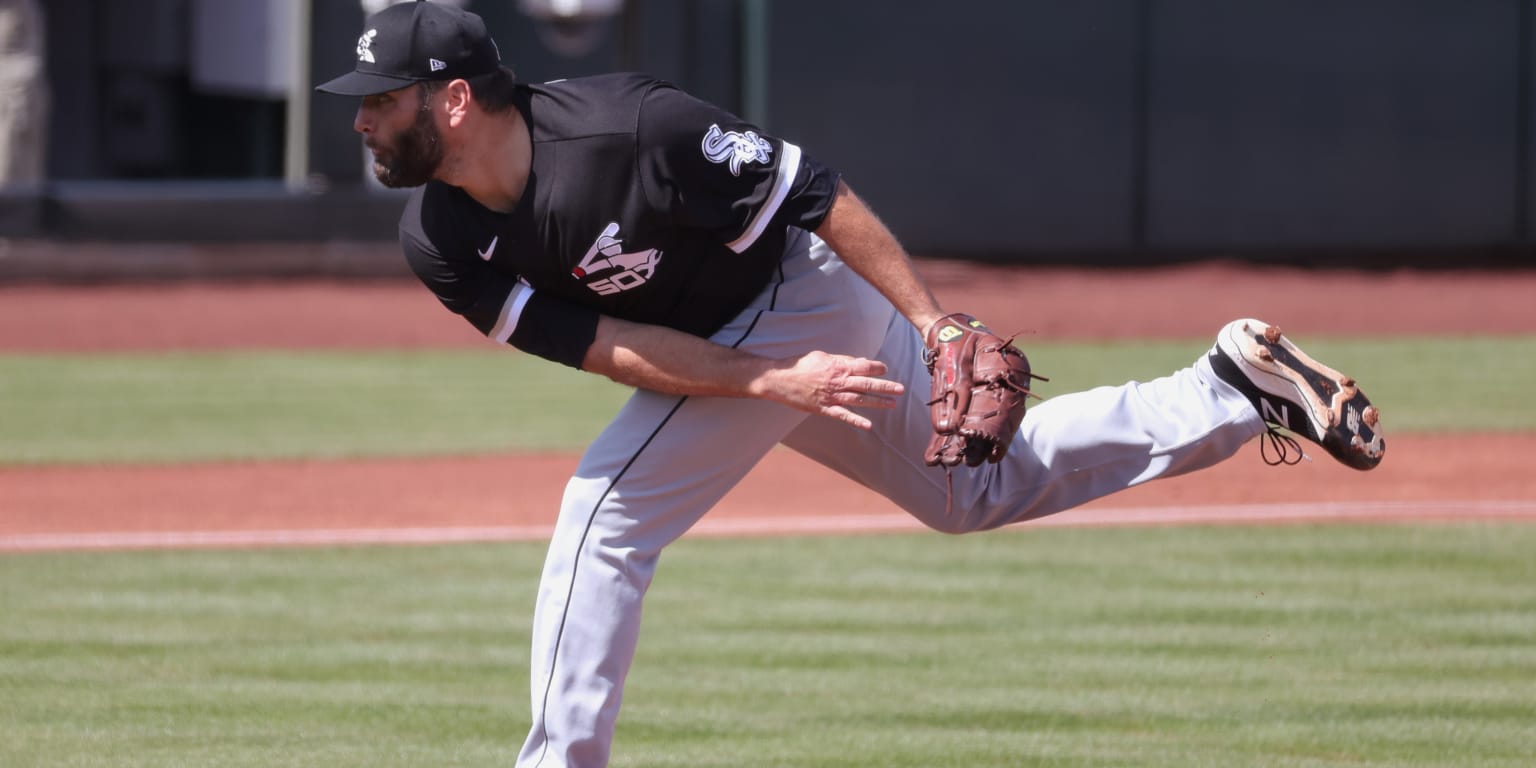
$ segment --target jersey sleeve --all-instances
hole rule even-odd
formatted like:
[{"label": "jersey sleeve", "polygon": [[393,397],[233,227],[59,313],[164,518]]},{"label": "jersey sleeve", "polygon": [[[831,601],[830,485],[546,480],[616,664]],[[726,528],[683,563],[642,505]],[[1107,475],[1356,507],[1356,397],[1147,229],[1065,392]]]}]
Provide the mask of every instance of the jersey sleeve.
[{"label": "jersey sleeve", "polygon": [[637,134],[640,177],[654,206],[667,212],[679,226],[715,232],[721,241],[738,254],[747,250],[770,228],[792,226],[814,231],[821,223],[833,203],[838,184],[838,173],[812,159],[796,145],[764,133],[730,113],[663,84],[652,89],[641,106]]},{"label": "jersey sleeve", "polygon": [[461,316],[477,330],[494,341],[578,369],[596,334],[598,313],[593,309],[539,294],[526,282],[477,260],[453,260],[403,227],[400,233],[400,243],[410,268],[447,309]]}]

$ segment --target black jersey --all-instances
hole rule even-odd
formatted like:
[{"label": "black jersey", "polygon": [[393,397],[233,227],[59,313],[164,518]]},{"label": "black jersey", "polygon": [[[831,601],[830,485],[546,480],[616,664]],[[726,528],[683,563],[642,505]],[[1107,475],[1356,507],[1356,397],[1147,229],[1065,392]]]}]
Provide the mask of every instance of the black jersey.
[{"label": "black jersey", "polygon": [[401,244],[413,272],[450,308],[492,339],[574,366],[580,365],[601,314],[708,336],[738,314],[769,282],[783,253],[789,226],[814,231],[829,210],[837,187],[837,175],[790,143],[765,135],[739,118],[651,77],[622,73],[520,87],[519,105],[532,133],[532,163],[526,189],[510,215],[488,210],[457,187],[434,181],[413,192],[400,224]]}]

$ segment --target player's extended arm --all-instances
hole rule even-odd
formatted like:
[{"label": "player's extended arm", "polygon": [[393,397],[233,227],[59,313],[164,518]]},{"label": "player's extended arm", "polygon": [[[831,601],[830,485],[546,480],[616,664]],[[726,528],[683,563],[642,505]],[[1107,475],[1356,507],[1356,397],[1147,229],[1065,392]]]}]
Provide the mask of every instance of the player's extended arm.
[{"label": "player's extended arm", "polygon": [[900,383],[879,378],[887,372],[884,363],[874,360],[814,351],[795,358],[773,359],[726,347],[673,329],[600,316],[594,341],[584,357],[581,369],[607,377],[622,384],[669,394],[759,398],[776,402],[804,411],[835,418],[861,429],[871,428],[870,420],[848,409],[852,407],[893,407],[904,388]]},{"label": "player's extended arm", "polygon": [[870,209],[856,196],[846,183],[840,182],[837,195],[830,210],[815,234],[828,243],[841,259],[879,291],[921,332],[925,332],[933,323],[945,315],[934,296],[915,270],[909,256],[893,235]]},{"label": "player's extended arm", "polygon": [[924,453],[925,464],[952,467],[963,462],[973,467],[1002,460],[1024,417],[1031,378],[1043,378],[1031,373],[1026,356],[1008,340],[995,336],[984,324],[967,314],[945,314],[913,266],[910,256],[883,224],[841,181],[831,209],[816,232],[847,264],[885,296],[922,333],[929,370],[932,375],[929,405],[935,431]]}]

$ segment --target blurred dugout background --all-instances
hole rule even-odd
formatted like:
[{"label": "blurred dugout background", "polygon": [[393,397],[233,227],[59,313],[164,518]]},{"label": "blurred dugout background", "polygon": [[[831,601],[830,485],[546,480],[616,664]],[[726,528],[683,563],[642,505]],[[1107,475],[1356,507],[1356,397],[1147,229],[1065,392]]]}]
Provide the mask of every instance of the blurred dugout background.
[{"label": "blurred dugout background", "polygon": [[[507,62],[526,80],[538,81],[622,69],[648,70],[757,122],[840,168],[917,254],[985,259],[1137,263],[1215,255],[1257,259],[1443,264],[1532,262],[1533,90],[1536,0],[923,0],[460,0],[490,24]],[[351,125],[354,101],[311,93],[311,84],[351,68],[366,4],[357,0],[0,0],[0,114],[46,112],[45,140],[21,145],[37,159],[34,175],[14,171],[0,191],[0,236],[10,243],[0,276],[37,274],[103,243],[199,243],[217,261],[221,243],[300,244],[391,241],[402,195],[373,185]],[[383,270],[397,269],[392,249],[369,247]],[[31,14],[42,24],[6,23]]]}]

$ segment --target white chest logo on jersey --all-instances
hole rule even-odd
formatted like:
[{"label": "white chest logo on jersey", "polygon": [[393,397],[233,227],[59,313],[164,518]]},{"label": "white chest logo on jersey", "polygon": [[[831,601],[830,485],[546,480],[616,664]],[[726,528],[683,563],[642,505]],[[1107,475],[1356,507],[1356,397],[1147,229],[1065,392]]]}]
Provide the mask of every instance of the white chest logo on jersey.
[{"label": "white chest logo on jersey", "polygon": [[[629,290],[644,284],[653,276],[663,253],[656,249],[627,253],[622,252],[622,240],[618,238],[619,224],[615,222],[607,225],[576,267],[571,270],[573,276],[586,282],[587,287],[600,295],[610,295]],[[589,280],[596,272],[618,270],[599,279]]]},{"label": "white chest logo on jersey", "polygon": [[370,29],[358,39],[356,51],[359,61],[371,63],[375,63],[375,58],[371,51],[371,44],[376,37],[378,33],[376,29]]},{"label": "white chest logo on jersey", "polygon": [[732,131],[723,133],[718,125],[711,125],[702,142],[701,147],[704,155],[711,162],[717,164],[728,163],[731,172],[735,177],[740,175],[742,165],[755,162],[766,165],[771,161],[772,145],[753,131],[743,133]]}]

